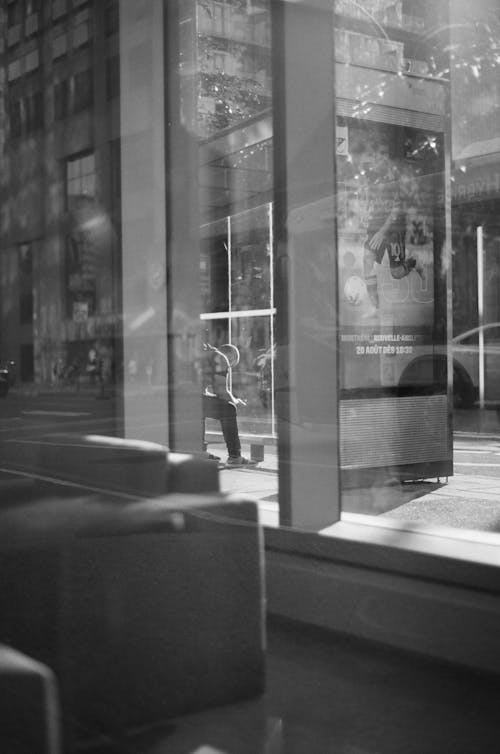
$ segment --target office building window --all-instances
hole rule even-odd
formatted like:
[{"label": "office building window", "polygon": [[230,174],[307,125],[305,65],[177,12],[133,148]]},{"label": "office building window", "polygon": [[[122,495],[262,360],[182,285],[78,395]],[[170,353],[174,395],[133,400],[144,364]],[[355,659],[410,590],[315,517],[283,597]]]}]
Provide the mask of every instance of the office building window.
[{"label": "office building window", "polygon": [[10,129],[10,138],[17,138],[21,136],[22,132],[22,104],[21,100],[17,100],[9,103],[8,112],[9,121]]},{"label": "office building window", "polygon": [[88,69],[77,73],[74,77],[73,108],[73,112],[77,113],[91,106],[93,101],[93,74],[92,70]]},{"label": "office building window", "polygon": [[74,27],[73,34],[73,47],[76,48],[88,44],[90,37],[90,28],[88,22],[84,22]]},{"label": "office building window", "polygon": [[18,59],[13,61],[8,64],[8,71],[7,73],[9,82],[13,81],[19,78],[22,74],[21,61]]},{"label": "office building window", "polygon": [[95,180],[96,176],[95,167],[95,156],[92,154],[69,159],[66,164],[66,193],[67,201],[69,206],[80,197],[95,197]]},{"label": "office building window", "polygon": [[106,64],[106,96],[108,100],[119,97],[120,87],[120,79],[119,56],[114,56],[107,59]]},{"label": "office building window", "polygon": [[28,17],[40,11],[42,6],[41,0],[26,0],[25,11],[26,16]]},{"label": "office building window", "polygon": [[39,50],[35,49],[28,53],[25,57],[24,69],[26,74],[31,73],[39,68],[40,62],[40,57]]},{"label": "office building window", "polygon": [[57,121],[62,120],[68,116],[68,105],[69,83],[66,79],[56,83],[54,86],[54,119]]},{"label": "office building window", "polygon": [[68,42],[67,33],[63,32],[54,37],[52,41],[52,56],[54,60],[55,60],[63,56],[67,53]]},{"label": "office building window", "polygon": [[92,153],[70,158],[66,163],[66,203],[69,220],[68,230],[65,240],[66,263],[65,272],[66,302],[66,315],[75,322],[85,322],[95,313],[96,305],[97,281],[99,266],[98,256],[102,219],[96,205],[96,182],[95,155]]},{"label": "office building window", "polygon": [[26,133],[28,134],[43,128],[44,122],[44,110],[43,93],[40,91],[28,96],[25,100],[26,126]]},{"label": "office building window", "polygon": [[7,26],[9,29],[16,26],[22,22],[22,5],[21,0],[14,0],[14,2],[8,3],[7,8]]},{"label": "office building window", "polygon": [[62,16],[67,12],[67,0],[52,0],[52,18],[55,20],[59,19]]},{"label": "office building window", "polygon": [[21,244],[19,248],[19,321],[21,325],[32,324],[33,320],[34,307],[33,300],[33,287],[34,283],[33,272],[33,249],[31,244]]},{"label": "office building window", "polygon": [[118,32],[119,28],[119,6],[117,0],[112,0],[107,3],[105,11],[105,32],[106,36],[110,36]]}]

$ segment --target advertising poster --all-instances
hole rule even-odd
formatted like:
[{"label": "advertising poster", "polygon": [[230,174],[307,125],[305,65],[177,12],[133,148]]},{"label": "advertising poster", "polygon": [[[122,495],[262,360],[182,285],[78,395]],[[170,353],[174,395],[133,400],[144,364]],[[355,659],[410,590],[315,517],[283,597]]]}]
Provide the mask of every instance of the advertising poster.
[{"label": "advertising poster", "polygon": [[441,164],[441,148],[437,135],[399,126],[363,121],[343,123],[343,134],[347,134],[344,157],[338,156],[338,188],[339,340],[341,359],[340,376],[342,388],[362,395],[373,390],[397,387],[405,367],[416,357],[432,352],[436,312],[435,301],[437,193],[436,186]]}]

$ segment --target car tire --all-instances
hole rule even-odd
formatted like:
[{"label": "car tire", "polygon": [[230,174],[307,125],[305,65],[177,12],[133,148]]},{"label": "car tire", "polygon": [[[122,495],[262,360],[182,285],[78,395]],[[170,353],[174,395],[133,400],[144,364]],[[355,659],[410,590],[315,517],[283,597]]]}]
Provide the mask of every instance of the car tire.
[{"label": "car tire", "polygon": [[476,401],[476,391],[473,384],[468,375],[461,372],[455,366],[453,376],[453,404],[455,408],[469,409],[472,408]]}]

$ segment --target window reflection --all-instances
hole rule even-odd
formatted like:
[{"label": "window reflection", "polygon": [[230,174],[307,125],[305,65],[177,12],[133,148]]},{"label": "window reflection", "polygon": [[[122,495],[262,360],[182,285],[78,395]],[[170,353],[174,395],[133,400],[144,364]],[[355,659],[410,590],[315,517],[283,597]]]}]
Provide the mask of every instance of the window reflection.
[{"label": "window reflection", "polygon": [[[317,465],[341,467],[343,512],[400,516],[432,524],[435,500],[425,485],[439,478],[439,495],[453,501],[463,475],[496,475],[500,372],[499,79],[498,72],[500,19],[496,3],[485,0],[469,10],[466,3],[334,0],[319,6],[284,2],[288,13],[324,26],[330,42],[313,80],[328,81],[314,108],[299,113],[311,72],[290,46],[301,28],[285,27],[286,69],[280,79],[278,45],[282,29],[273,29],[270,0],[178,0],[166,26],[179,45],[165,45],[162,4],[115,2],[92,4],[56,1],[5,3],[0,117],[2,220],[0,363],[13,362],[12,405],[22,412],[26,395],[102,397],[114,402],[102,430],[134,433],[202,454],[201,407],[192,400],[189,414],[177,407],[178,395],[200,398],[199,360],[203,342],[235,344],[242,356],[231,377],[236,393],[247,399],[237,414],[246,449],[264,443],[275,492],[278,488],[277,459],[285,444],[316,442],[332,450]],[[277,155],[287,150],[292,178],[276,173]],[[325,508],[332,524],[338,519],[336,492],[332,490]],[[310,390],[308,375],[322,372],[320,389]],[[220,430],[208,420],[208,440],[220,441]],[[175,424],[197,427],[189,436],[171,431]],[[333,155],[326,134],[336,141]],[[292,74],[305,68],[304,80]]]},{"label": "window reflection", "polygon": [[242,213],[238,213],[202,227],[201,263],[203,300],[206,308],[201,315],[203,326],[203,341],[213,344],[231,343],[240,350],[240,362],[232,377],[235,394],[245,399],[246,405],[238,408],[238,420],[240,431],[249,442],[264,435],[275,439],[274,398],[273,294],[272,277],[272,208],[269,203]]}]

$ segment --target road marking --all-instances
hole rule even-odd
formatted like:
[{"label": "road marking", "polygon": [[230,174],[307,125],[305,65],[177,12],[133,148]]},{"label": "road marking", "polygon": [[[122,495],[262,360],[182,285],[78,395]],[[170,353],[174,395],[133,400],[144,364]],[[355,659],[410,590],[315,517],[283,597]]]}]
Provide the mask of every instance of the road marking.
[{"label": "road marking", "polygon": [[500,466],[500,462],[494,463],[469,462],[463,462],[457,461],[455,465],[460,466],[483,467],[488,467],[499,468]]},{"label": "road marking", "polygon": [[90,412],[78,412],[66,411],[44,410],[31,410],[29,411],[22,411],[22,415],[32,415],[55,416],[63,416],[72,417],[87,416],[91,415]]},{"label": "road marking", "polygon": [[498,454],[498,450],[490,448],[479,449],[472,449],[454,448],[455,453],[478,454],[486,454],[484,453],[493,454]]}]

